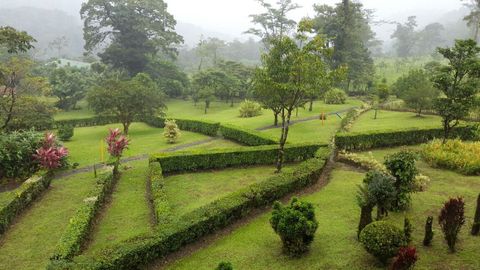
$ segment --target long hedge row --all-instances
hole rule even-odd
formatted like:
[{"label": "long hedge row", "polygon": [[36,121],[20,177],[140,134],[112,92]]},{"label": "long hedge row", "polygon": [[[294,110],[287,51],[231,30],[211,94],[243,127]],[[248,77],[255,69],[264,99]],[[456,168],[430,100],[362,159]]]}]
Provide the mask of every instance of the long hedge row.
[{"label": "long hedge row", "polygon": [[233,125],[221,124],[219,132],[224,138],[233,140],[249,146],[272,145],[278,144],[278,139],[273,138],[270,136],[259,131],[242,128]]},{"label": "long hedge row", "polygon": [[[435,128],[431,128],[429,129],[410,129],[398,130],[380,131],[341,133],[337,134],[335,138],[335,142],[338,149],[343,150],[365,150],[373,148],[398,146],[405,145],[411,145],[424,143],[436,138],[443,138],[444,134],[443,129]],[[451,137],[459,138],[463,140],[470,140],[475,138],[477,128],[474,126],[461,126],[453,129],[451,133]]]},{"label": "long hedge row", "polygon": [[[278,146],[270,145],[265,146],[247,147],[241,147],[229,149],[207,150],[199,150],[170,153],[161,153],[150,155],[150,162],[159,162],[164,173],[171,173],[200,170],[224,168],[234,166],[243,166],[265,164],[274,164],[278,153]],[[315,152],[319,149],[320,145],[316,144],[296,144],[285,146],[285,162],[292,162],[304,160],[314,156]]]},{"label": "long hedge row", "polygon": [[149,163],[149,175],[150,189],[152,197],[153,213],[156,224],[164,224],[172,221],[172,214],[171,210],[170,205],[166,196],[164,188],[164,178],[161,166],[159,162],[154,161]]},{"label": "long hedge row", "polygon": [[318,149],[311,158],[299,164],[294,171],[282,173],[271,177],[263,182],[251,185],[182,216],[175,222],[159,226],[156,232],[131,239],[102,251],[91,257],[77,257],[75,262],[64,260],[51,265],[51,269],[140,269],[143,265],[163,257],[204,236],[227,226],[236,220],[240,219],[256,208],[264,206],[292,192],[313,184],[317,181],[332,151],[325,146]]},{"label": "long hedge row", "polygon": [[[214,137],[218,135],[218,131],[221,123],[203,120],[199,120],[183,119],[171,118],[175,120],[179,128],[183,130],[200,133],[203,134]],[[154,127],[164,128],[165,118],[159,117],[150,117],[142,121]]]},{"label": "long hedge row", "polygon": [[54,128],[58,128],[60,126],[66,125],[76,127],[87,127],[101,125],[105,125],[114,123],[118,122],[117,118],[115,117],[106,117],[94,116],[96,117],[83,118],[75,119],[63,120],[59,120],[55,121],[55,125]]},{"label": "long hedge row", "polygon": [[8,228],[16,217],[24,210],[49,187],[50,183],[51,183],[52,175],[47,173],[42,175],[36,175],[25,181],[20,187],[13,191],[9,191],[8,197],[3,204],[0,204],[0,235],[4,233]]},{"label": "long hedge row", "polygon": [[61,238],[57,244],[54,252],[51,258],[52,261],[69,259],[78,254],[82,246],[87,239],[94,221],[95,217],[105,201],[106,196],[110,194],[116,181],[116,177],[114,176],[112,168],[108,168],[107,171],[100,175],[94,188],[77,211],[75,215],[71,218],[67,227]]}]

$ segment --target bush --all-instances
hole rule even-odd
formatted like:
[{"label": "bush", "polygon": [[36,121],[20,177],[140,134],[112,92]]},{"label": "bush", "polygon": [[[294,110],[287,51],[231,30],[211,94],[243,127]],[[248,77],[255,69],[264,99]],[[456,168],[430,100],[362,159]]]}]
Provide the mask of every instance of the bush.
[{"label": "bush", "polygon": [[341,128],[339,128],[343,131],[349,131],[352,127],[356,119],[369,110],[370,110],[370,106],[366,105],[367,104],[362,104],[361,108],[356,108],[348,111],[348,112],[341,122]]},{"label": "bush", "polygon": [[382,263],[386,264],[388,260],[396,255],[401,247],[405,245],[405,241],[403,231],[391,224],[387,222],[383,221],[376,221],[366,226],[362,231],[360,235],[360,241],[363,245],[367,252],[371,254],[381,261]]},{"label": "bush", "polygon": [[244,100],[240,105],[240,110],[239,108],[240,116],[240,117],[245,118],[249,118],[261,115],[262,113],[262,108],[260,104],[256,102],[248,100]]},{"label": "bush", "polygon": [[386,157],[385,164],[391,175],[395,178],[396,198],[392,205],[392,210],[402,210],[406,209],[409,205],[411,200],[410,195],[414,188],[414,182],[415,178],[418,173],[416,166],[416,155],[409,151],[401,151]]},{"label": "bush", "polygon": [[404,221],[404,231],[405,241],[409,244],[412,240],[413,227],[409,219],[407,218],[405,218]]},{"label": "bush", "polygon": [[426,221],[425,228],[425,236],[423,241],[423,245],[426,246],[430,246],[433,239],[434,234],[433,229],[433,218],[432,216],[428,216]]},{"label": "bush", "polygon": [[69,141],[74,135],[74,127],[70,125],[63,125],[58,127],[57,135],[61,141]]},{"label": "bush", "polygon": [[475,236],[479,234],[480,232],[480,193],[477,199],[477,202],[475,214],[472,228],[471,233],[471,234]]},{"label": "bush", "polygon": [[425,161],[431,166],[449,169],[453,170],[466,175],[480,175],[480,158],[478,154],[480,151],[480,142],[464,142],[458,139],[454,140],[447,140],[444,144],[442,140],[435,140],[423,146],[422,155]]},{"label": "bush", "polygon": [[414,192],[421,192],[426,191],[427,187],[431,180],[429,177],[421,174],[418,174],[415,178],[414,180],[413,189]]},{"label": "bush", "polygon": [[445,203],[443,207],[439,216],[439,223],[451,252],[455,252],[455,246],[457,239],[459,233],[461,228],[465,222],[464,210],[465,204],[462,198],[452,198]]},{"label": "bush", "polygon": [[377,221],[388,215],[388,210],[395,199],[396,194],[394,184],[395,181],[393,177],[387,174],[381,172],[375,171],[369,171],[364,180],[365,189],[367,192],[368,199],[372,205],[377,205]]},{"label": "bush", "polygon": [[416,248],[412,247],[401,247],[399,251],[393,264],[391,268],[393,270],[409,270],[413,269],[415,264],[418,259],[416,252]]},{"label": "bush", "polygon": [[217,270],[233,270],[233,267],[231,263],[229,262],[222,262],[214,269]]},{"label": "bush", "polygon": [[345,104],[347,99],[347,95],[346,94],[343,90],[336,88],[330,90],[325,93],[325,103],[328,104]]},{"label": "bush", "polygon": [[36,150],[42,146],[43,140],[43,134],[32,131],[26,131],[22,132],[2,133],[0,135],[0,178],[20,178],[24,179],[27,178],[37,171],[39,167],[33,156],[36,152]]},{"label": "bush", "polygon": [[366,170],[372,170],[379,171],[384,173],[388,173],[388,171],[384,164],[381,163],[374,158],[372,153],[370,151],[368,156],[360,154],[348,152],[346,151],[340,151],[338,154],[338,160],[346,163],[356,167],[359,167]]},{"label": "bush", "polygon": [[318,227],[318,222],[316,221],[313,204],[299,201],[297,198],[293,198],[289,206],[283,206],[280,202],[276,202],[273,207],[272,217],[271,217],[270,222],[274,230],[280,237],[283,243],[283,249],[286,254],[293,256],[298,256],[306,252],[314,238],[315,233]]},{"label": "bush", "polygon": [[250,146],[270,145],[274,145],[278,144],[278,139],[272,137],[259,131],[247,129],[231,125],[223,124],[220,127],[219,131],[224,138],[227,139],[233,140],[240,143]]},{"label": "bush", "polygon": [[175,120],[165,120],[165,124],[163,136],[166,138],[168,143],[175,143],[180,138],[181,134],[180,130],[177,125]]}]

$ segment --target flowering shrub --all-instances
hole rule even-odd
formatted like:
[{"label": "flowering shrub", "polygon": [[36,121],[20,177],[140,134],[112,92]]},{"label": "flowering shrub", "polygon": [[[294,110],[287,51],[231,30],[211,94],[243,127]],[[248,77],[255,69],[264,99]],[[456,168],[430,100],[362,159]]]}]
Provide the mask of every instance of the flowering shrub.
[{"label": "flowering shrub", "polygon": [[444,143],[440,140],[435,140],[423,146],[422,156],[429,165],[454,170],[467,175],[480,175],[480,142],[464,142],[458,139],[453,140],[448,140]]},{"label": "flowering shrub", "polygon": [[451,252],[454,252],[458,234],[461,228],[465,222],[464,210],[465,204],[462,198],[452,198],[445,203],[439,217],[439,223],[441,227],[448,245]]},{"label": "flowering shrub", "polygon": [[368,156],[349,152],[343,150],[339,152],[338,157],[339,160],[362,168],[368,170],[372,170],[379,171],[384,173],[388,173],[388,172],[387,168],[383,164],[379,162],[374,158],[372,153],[370,151]]},{"label": "flowering shrub", "polygon": [[400,248],[395,261],[394,262],[391,268],[393,270],[408,270],[413,269],[413,268],[415,264],[418,259],[415,247],[404,247]]},{"label": "flowering shrub", "polygon": [[179,129],[177,124],[175,120],[165,120],[165,124],[163,136],[167,139],[168,143],[174,143],[178,140],[181,135],[180,129]]},{"label": "flowering shrub", "polygon": [[421,174],[419,174],[415,177],[413,185],[413,191],[416,192],[421,192],[426,191],[427,187],[431,180],[429,177]]},{"label": "flowering shrub", "polygon": [[106,139],[106,140],[108,147],[108,151],[111,156],[118,159],[122,156],[123,150],[128,149],[129,141],[126,136],[122,135],[122,133],[118,128],[116,129],[109,129],[109,134]]},{"label": "flowering shrub", "polygon": [[55,135],[51,133],[46,133],[44,139],[43,144],[40,148],[36,150],[36,152],[33,156],[35,160],[39,163],[42,168],[49,170],[54,170],[63,167],[66,163],[66,158],[68,155],[68,150],[64,147],[58,145]]},{"label": "flowering shrub", "polygon": [[254,101],[246,100],[240,104],[240,108],[239,110],[241,119],[242,118],[249,118],[261,115],[262,113],[262,108],[260,104]]}]

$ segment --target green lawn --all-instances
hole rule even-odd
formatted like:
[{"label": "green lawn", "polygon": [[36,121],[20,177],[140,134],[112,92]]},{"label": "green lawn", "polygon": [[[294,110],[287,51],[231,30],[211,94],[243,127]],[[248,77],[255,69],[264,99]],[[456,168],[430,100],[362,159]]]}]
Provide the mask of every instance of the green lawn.
[{"label": "green lawn", "polygon": [[210,142],[205,143],[195,146],[190,147],[186,150],[203,149],[218,149],[227,148],[238,147],[242,146],[242,145],[232,141],[224,139],[217,139],[219,140],[214,140]]},{"label": "green lawn", "polygon": [[[275,169],[273,165],[268,166],[257,166],[242,168],[231,168],[220,170],[192,173],[181,174],[166,177],[165,182],[165,191],[171,207],[177,216],[187,213],[197,208],[207,204],[228,194],[246,186],[266,180],[269,176],[273,176]],[[290,170],[293,165],[286,165],[285,170]]]},{"label": "green lawn", "polygon": [[58,121],[59,120],[63,120],[78,119],[94,117],[95,113],[88,108],[88,104],[86,100],[82,100],[77,104],[77,108],[76,110],[66,111],[62,111],[56,114],[55,113],[54,119]]},{"label": "green lawn", "polygon": [[0,269],[44,269],[54,249],[69,221],[95,183],[95,179],[93,173],[77,174],[71,177],[52,181],[51,187],[42,197],[26,210],[18,220],[6,233],[0,240]]},{"label": "green lawn", "polygon": [[138,161],[127,164],[127,170],[122,171],[121,179],[118,182],[112,197],[111,202],[107,206],[96,225],[89,248],[87,250],[87,254],[91,253],[107,246],[147,232],[151,230],[150,217],[150,212],[146,198],[146,173],[148,169],[148,161]]},{"label": "green lawn", "polygon": [[[163,135],[163,129],[151,127],[143,123],[133,123],[130,128],[129,137],[131,143],[128,150],[125,151],[124,157],[136,156],[138,155],[158,152],[164,149],[209,138],[209,137],[201,134],[184,131],[182,131],[182,136],[176,144],[168,144]],[[107,136],[109,128],[120,128],[121,124],[110,124],[112,125],[89,127],[75,128],[74,133],[74,137],[64,145],[69,149],[71,163],[79,163],[81,168],[101,161],[100,148],[102,143],[105,148],[104,138]],[[105,150],[104,158],[107,159],[108,155]]]},{"label": "green lawn", "polygon": [[[359,209],[356,204],[355,196],[357,185],[361,183],[365,173],[351,171],[346,167],[338,165],[331,175],[330,183],[320,191],[301,198],[314,204],[316,208],[316,215],[319,222],[319,227],[310,252],[300,259],[291,259],[281,254],[281,243],[279,237],[275,235],[269,224],[270,213],[262,215],[228,235],[220,237],[211,244],[189,255],[167,265],[166,269],[213,269],[220,261],[231,261],[235,269],[383,269],[372,256],[365,252],[356,239],[356,229],[359,216]],[[413,245],[417,246],[420,258],[415,269],[480,269],[480,261],[478,255],[479,239],[469,235],[474,211],[474,202],[480,188],[479,177],[467,177],[448,171],[430,168],[422,161],[418,165],[421,173],[433,178],[426,192],[413,194],[413,204],[410,210],[405,213],[390,213],[389,220],[401,227],[405,215],[410,218],[414,226]],[[437,217],[444,201],[453,196],[462,196],[466,199],[467,225],[462,229],[457,254],[450,254],[440,229],[435,221],[435,235],[432,247],[424,248],[422,244],[425,220],[428,215]],[[374,152],[374,156],[381,157],[399,150],[399,148]],[[152,266],[151,269],[157,269],[161,266]]]},{"label": "green lawn", "polygon": [[428,116],[417,117],[415,113],[405,112],[385,111],[379,110],[378,112],[377,119],[374,119],[375,110],[371,110],[359,117],[354,124],[351,130],[353,132],[357,132],[387,130],[399,129],[414,128],[432,128],[441,127],[441,118],[437,116],[428,115]]}]

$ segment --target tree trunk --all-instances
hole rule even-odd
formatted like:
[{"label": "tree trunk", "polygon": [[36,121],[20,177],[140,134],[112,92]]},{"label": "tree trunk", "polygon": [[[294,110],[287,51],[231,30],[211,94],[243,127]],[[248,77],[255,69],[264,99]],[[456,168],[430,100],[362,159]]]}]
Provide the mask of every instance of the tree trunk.
[{"label": "tree trunk", "polygon": [[313,99],[314,98],[310,99],[309,110],[311,113],[313,110]]},{"label": "tree trunk", "polygon": [[296,109],[296,117],[298,117],[298,106]]},{"label": "tree trunk", "polygon": [[372,212],[373,208],[369,205],[365,206],[362,206],[361,209],[361,214],[359,223],[358,228],[357,234],[357,238],[359,238],[360,234],[364,227],[373,222],[372,216]]},{"label": "tree trunk", "polygon": [[278,117],[279,113],[274,111],[274,126],[278,126]]},{"label": "tree trunk", "polygon": [[123,126],[124,135],[128,135],[130,123],[129,122],[125,122],[124,121]]},{"label": "tree trunk", "polygon": [[289,127],[292,111],[292,108],[287,111],[287,116],[285,116],[285,112],[283,109],[282,114],[282,132],[280,141],[279,145],[279,149],[277,159],[277,171],[275,172],[279,173],[281,172],[284,160],[284,147],[286,143],[288,137]]},{"label": "tree trunk", "polygon": [[378,119],[377,118],[378,110],[378,108],[375,108],[374,120]]},{"label": "tree trunk", "polygon": [[10,105],[6,111],[7,116],[1,129],[7,129],[8,126],[13,117],[13,109],[15,105],[16,101],[15,91],[15,87],[9,87],[11,95],[11,101]]},{"label": "tree trunk", "polygon": [[425,246],[430,246],[433,238],[433,217],[431,216],[429,216],[426,221],[425,228],[425,234],[423,242],[424,247]]},{"label": "tree trunk", "polygon": [[234,107],[234,100],[232,97],[230,107]]},{"label": "tree trunk", "polygon": [[476,210],[474,218],[473,226],[472,229],[471,234],[475,236],[479,235],[480,231],[480,193],[477,199],[477,203]]}]

